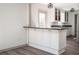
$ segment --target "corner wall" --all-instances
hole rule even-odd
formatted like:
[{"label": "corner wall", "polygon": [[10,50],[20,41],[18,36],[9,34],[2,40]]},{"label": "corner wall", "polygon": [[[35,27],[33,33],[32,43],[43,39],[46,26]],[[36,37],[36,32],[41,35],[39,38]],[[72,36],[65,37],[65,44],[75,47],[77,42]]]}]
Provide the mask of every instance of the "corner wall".
[{"label": "corner wall", "polygon": [[5,4],[1,3],[0,6],[0,50],[13,47],[20,45],[27,44],[27,35],[26,37],[27,33],[26,35],[26,30],[24,30],[23,26],[27,25],[28,27],[28,25],[29,21],[28,23],[29,18],[28,13],[29,9],[28,11],[28,4],[22,4],[18,3],[16,4],[12,3],[10,4],[6,3],[8,4],[4,3]]}]

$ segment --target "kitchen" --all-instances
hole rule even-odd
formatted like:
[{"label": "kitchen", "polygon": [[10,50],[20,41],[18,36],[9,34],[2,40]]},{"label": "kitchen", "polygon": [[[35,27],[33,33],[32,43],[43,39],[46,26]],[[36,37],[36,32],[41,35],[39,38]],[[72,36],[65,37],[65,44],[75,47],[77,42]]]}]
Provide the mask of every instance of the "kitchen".
[{"label": "kitchen", "polygon": [[[65,11],[65,10],[57,6],[52,4],[53,5],[54,6],[48,6],[50,5],[51,5],[51,3],[49,3],[49,5],[47,4],[35,3],[27,3],[23,4],[19,3],[21,4],[0,4],[0,10],[2,17],[1,15],[0,19],[4,19],[2,20],[1,21],[1,26],[0,24],[1,28],[1,39],[4,39],[0,41],[1,42],[0,45],[1,45],[0,48],[1,51],[8,49],[10,49],[14,48],[18,46],[27,45],[43,50],[53,54],[60,54],[66,51],[67,41],[67,36],[72,35],[70,34],[74,35],[74,24],[73,26],[74,20],[73,20],[71,24],[71,18],[73,17],[69,17],[72,15],[72,12],[69,12],[69,10]],[[74,14],[78,13],[76,12],[74,13],[73,14]],[[6,8],[6,12],[5,10]],[[5,35],[5,39],[4,37]]]}]

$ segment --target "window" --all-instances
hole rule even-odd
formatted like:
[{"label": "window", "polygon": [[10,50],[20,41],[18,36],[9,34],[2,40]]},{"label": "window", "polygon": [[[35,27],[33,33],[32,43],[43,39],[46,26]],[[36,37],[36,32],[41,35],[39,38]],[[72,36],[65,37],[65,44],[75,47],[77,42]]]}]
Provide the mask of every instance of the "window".
[{"label": "window", "polygon": [[40,11],[39,10],[38,17],[39,18],[38,21],[39,27],[46,27],[46,12]]}]

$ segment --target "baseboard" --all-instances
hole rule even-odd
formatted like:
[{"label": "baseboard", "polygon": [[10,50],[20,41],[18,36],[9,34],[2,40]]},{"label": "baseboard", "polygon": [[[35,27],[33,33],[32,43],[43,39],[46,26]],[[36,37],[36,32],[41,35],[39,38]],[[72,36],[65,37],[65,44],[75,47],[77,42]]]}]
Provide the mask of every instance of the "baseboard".
[{"label": "baseboard", "polygon": [[9,51],[10,50],[19,48],[24,46],[28,46],[28,44],[25,44],[21,45],[9,48],[0,50],[0,54],[2,52]]},{"label": "baseboard", "polygon": [[50,53],[55,55],[59,55],[64,52],[65,52],[65,48],[62,49],[58,51],[58,50],[53,48],[42,46],[41,45],[30,42],[29,41],[29,46],[31,46],[39,49]]},{"label": "baseboard", "polygon": [[66,48],[61,48],[63,49],[59,50],[59,55],[60,55],[66,51]]}]

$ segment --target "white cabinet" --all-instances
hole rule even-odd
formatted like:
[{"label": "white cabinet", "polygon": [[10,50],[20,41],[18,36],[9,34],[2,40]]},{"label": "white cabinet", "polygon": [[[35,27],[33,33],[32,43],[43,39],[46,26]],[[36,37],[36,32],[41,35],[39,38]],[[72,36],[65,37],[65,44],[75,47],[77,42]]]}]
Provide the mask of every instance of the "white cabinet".
[{"label": "white cabinet", "polygon": [[50,35],[48,31],[49,30],[41,30],[41,36],[42,34],[41,39],[41,41],[40,41],[42,45],[46,47],[50,47],[50,37],[49,39]]},{"label": "white cabinet", "polygon": [[56,30],[53,30],[49,31],[49,33],[50,37],[49,35],[50,41],[50,47],[56,49],[58,49],[58,40],[59,36],[58,35],[58,31]]},{"label": "white cabinet", "polygon": [[49,46],[50,41],[49,43],[50,40],[49,37],[49,33],[45,31],[47,31],[48,30],[44,30],[38,29],[39,30],[35,29],[29,29],[29,43],[31,43],[39,45],[45,46],[49,47],[50,45]]},{"label": "white cabinet", "polygon": [[38,44],[40,44],[41,38],[41,30],[39,33],[39,30],[33,29],[29,29],[29,43]]},{"label": "white cabinet", "polygon": [[42,50],[55,54],[59,54],[65,51],[66,43],[66,30],[57,30],[45,29],[41,29],[29,28],[29,44],[28,42],[29,45]]}]

